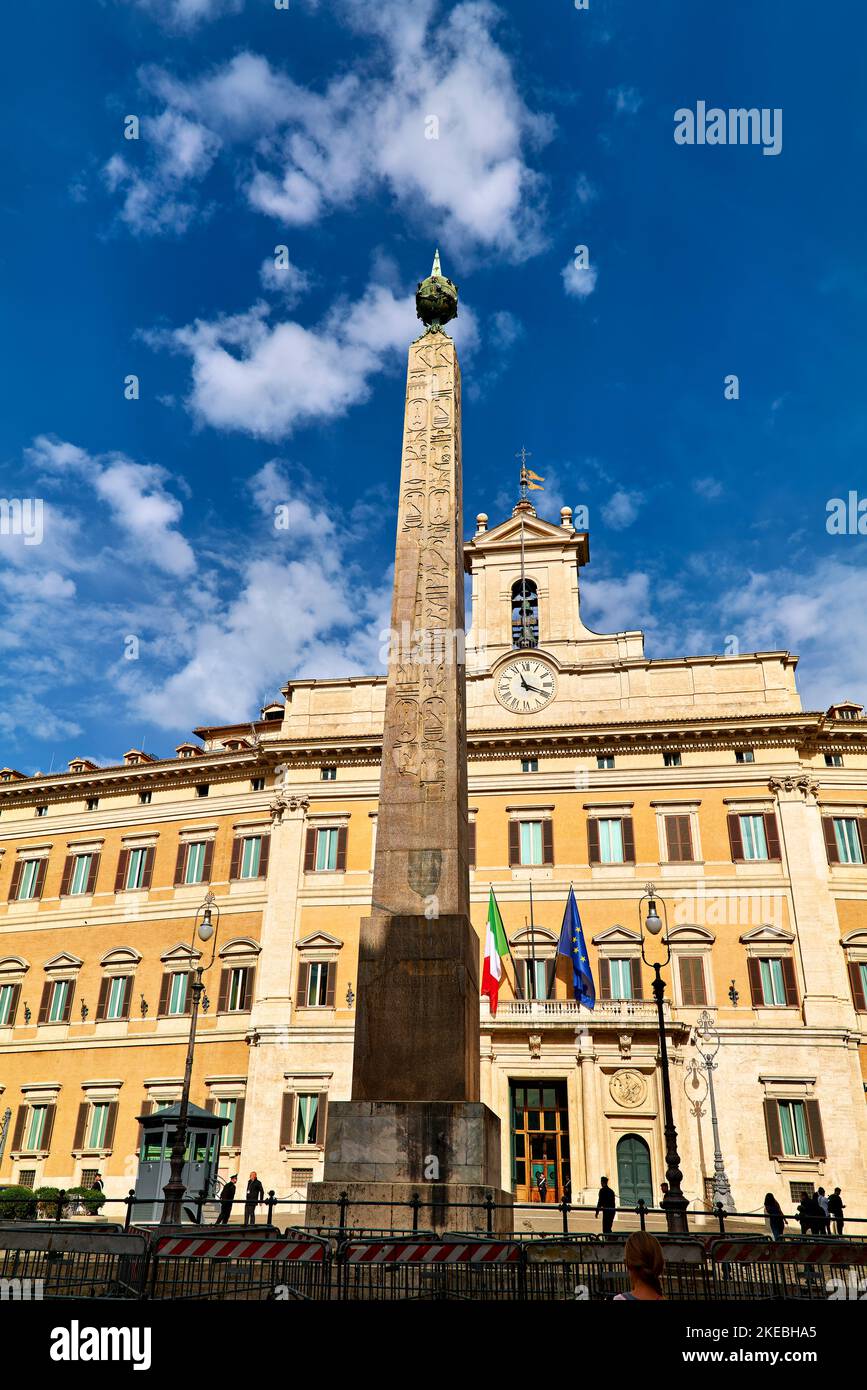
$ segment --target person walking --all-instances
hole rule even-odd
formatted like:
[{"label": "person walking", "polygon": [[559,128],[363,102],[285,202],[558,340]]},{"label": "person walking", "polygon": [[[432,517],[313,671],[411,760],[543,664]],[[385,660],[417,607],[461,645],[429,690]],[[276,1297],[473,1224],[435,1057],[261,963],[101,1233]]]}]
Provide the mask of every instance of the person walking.
[{"label": "person walking", "polygon": [[764,1209],[768,1217],[774,1241],[778,1241],[783,1238],[786,1222],[781,1206],[772,1193],[767,1193],[764,1202]]},{"label": "person walking", "polygon": [[817,1191],[817,1200],[822,1211],[823,1217],[823,1224],[821,1229],[821,1233],[830,1234],[830,1226],[829,1200],[823,1187],[819,1187]]},{"label": "person walking", "polygon": [[630,1279],[630,1293],[615,1295],[614,1301],[659,1301],[664,1299],[661,1280],[664,1269],[664,1257],[658,1240],[647,1231],[638,1231],[630,1235],[624,1248],[624,1259]]},{"label": "person walking", "polygon": [[215,1224],[227,1224],[231,1215],[232,1207],[236,1194],[236,1183],[237,1175],[232,1175],[224,1185],[219,1195],[220,1211]]},{"label": "person walking", "polygon": [[537,1175],[537,1187],[539,1196],[539,1200],[542,1204],[546,1203],[548,1189],[544,1169],[540,1169]]},{"label": "person walking", "polygon": [[846,1205],[842,1203],[841,1194],[841,1189],[837,1186],[827,1200],[828,1204],[829,1215],[834,1221],[837,1235],[843,1235],[844,1221],[843,1212]]},{"label": "person walking", "polygon": [[602,1212],[603,1218],[602,1233],[610,1233],[612,1229],[616,1210],[616,1194],[609,1186],[607,1177],[603,1175],[600,1179],[600,1186],[595,1213],[596,1217]]},{"label": "person walking", "polygon": [[255,1171],[251,1171],[246,1191],[245,1209],[244,1220],[246,1225],[256,1225],[256,1207],[264,1199],[264,1188]]}]

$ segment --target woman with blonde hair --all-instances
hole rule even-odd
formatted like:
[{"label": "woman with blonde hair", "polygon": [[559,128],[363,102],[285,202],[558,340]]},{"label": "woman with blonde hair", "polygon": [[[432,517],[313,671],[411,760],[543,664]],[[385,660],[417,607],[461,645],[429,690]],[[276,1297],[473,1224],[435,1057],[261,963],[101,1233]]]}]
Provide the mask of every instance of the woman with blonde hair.
[{"label": "woman with blonde hair", "polygon": [[658,1301],[664,1298],[661,1281],[664,1265],[664,1260],[661,1247],[657,1239],[646,1231],[639,1231],[630,1235],[625,1245],[624,1258],[630,1278],[631,1290],[628,1294],[616,1294],[615,1301]]}]

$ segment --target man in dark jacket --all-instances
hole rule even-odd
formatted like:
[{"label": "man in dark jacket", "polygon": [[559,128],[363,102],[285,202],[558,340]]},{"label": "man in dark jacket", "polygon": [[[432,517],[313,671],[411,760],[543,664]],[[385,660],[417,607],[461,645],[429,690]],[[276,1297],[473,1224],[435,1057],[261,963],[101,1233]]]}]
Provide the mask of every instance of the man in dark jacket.
[{"label": "man in dark jacket", "polygon": [[256,1220],[256,1207],[264,1199],[264,1189],[262,1184],[258,1179],[256,1171],[252,1171],[247,1185],[245,1207],[245,1225],[254,1225]]},{"label": "man in dark jacket", "polygon": [[602,1233],[608,1233],[612,1231],[616,1208],[616,1194],[608,1185],[608,1180],[606,1176],[602,1176],[600,1180],[601,1185],[599,1190],[595,1215],[598,1216],[601,1209],[603,1217]]},{"label": "man in dark jacket", "polygon": [[828,1202],[829,1216],[835,1223],[837,1235],[843,1235],[844,1221],[843,1213],[845,1205],[842,1202],[840,1187],[836,1187],[833,1192],[828,1198]]},{"label": "man in dark jacket", "polygon": [[215,1224],[227,1224],[231,1215],[232,1205],[236,1195],[236,1181],[237,1175],[232,1175],[221,1191],[219,1196],[220,1206],[220,1212]]}]

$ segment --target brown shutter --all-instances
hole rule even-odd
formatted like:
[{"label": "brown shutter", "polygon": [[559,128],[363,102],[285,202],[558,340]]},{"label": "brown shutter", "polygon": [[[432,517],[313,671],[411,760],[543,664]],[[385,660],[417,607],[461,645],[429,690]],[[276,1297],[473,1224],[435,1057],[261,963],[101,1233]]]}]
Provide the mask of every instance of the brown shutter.
[{"label": "brown shutter", "polygon": [[185,875],[187,852],[187,847],[186,843],[182,842],[178,845],[176,860],[174,879],[174,885],[177,886],[183,884]]},{"label": "brown shutter", "polygon": [[623,841],[624,863],[635,863],[635,848],[633,820],[631,816],[622,817],[622,833]]},{"label": "brown shutter", "polygon": [[114,891],[119,892],[124,891],[129,860],[129,849],[122,849],[119,855],[116,873]]},{"label": "brown shutter", "polygon": [[20,1151],[22,1147],[25,1126],[27,1117],[28,1107],[25,1103],[18,1107],[13,1135],[12,1146],[12,1152]]},{"label": "brown shutter", "polygon": [[24,860],[18,857],[14,865],[8,896],[9,900],[16,900],[20,885],[20,881],[23,870]]},{"label": "brown shutter", "polygon": [[318,1093],[317,1117],[316,1115],[317,1122],[315,1143],[319,1145],[324,1145],[327,1120],[327,1104],[328,1100],[327,1093]]},{"label": "brown shutter", "polygon": [[778,1104],[774,1099],[764,1099],[764,1109],[765,1123],[769,1157],[776,1158],[783,1156],[782,1136]]},{"label": "brown shutter", "polygon": [[141,887],[148,890],[151,886],[155,855],[155,846],[150,846],[146,849],[143,868],[142,882]]},{"label": "brown shutter", "polygon": [[346,863],[348,827],[345,825],[338,826],[337,835],[336,860],[335,867],[337,871],[345,871]]},{"label": "brown shutter", "polygon": [[768,855],[769,861],[781,861],[781,849],[776,816],[774,812],[766,812],[763,817],[764,821]]},{"label": "brown shutter", "polygon": [[794,960],[790,957],[783,957],[781,962],[787,1006],[798,1006],[799,1000],[794,964]]},{"label": "brown shutter", "polygon": [[553,827],[553,821],[550,819],[543,819],[542,824],[542,835],[543,865],[554,865]]},{"label": "brown shutter", "polygon": [[244,1011],[248,1011],[252,1007],[253,993],[253,987],[255,976],[255,967],[246,967],[244,971],[243,985],[240,1008]]},{"label": "brown shutter", "polygon": [[14,1026],[21,992],[21,984],[14,984],[12,989],[7,1026]]},{"label": "brown shutter", "polygon": [[52,987],[52,981],[46,981],[43,987],[38,1016],[38,1023],[41,1024],[47,1021],[50,1003],[50,999]]},{"label": "brown shutter", "polygon": [[245,1098],[239,1098],[236,1103],[234,1128],[233,1137],[233,1146],[240,1146],[242,1141],[244,1120],[245,1102]]},{"label": "brown shutter", "polygon": [[867,1001],[865,1001],[865,995],[859,963],[855,961],[849,961],[848,966],[850,985],[855,1009],[859,1012],[867,1012]]},{"label": "brown shutter", "polygon": [[100,983],[96,1015],[96,1021],[102,1021],[106,1018],[108,1003],[108,998],[112,980],[108,977],[104,977]]},{"label": "brown shutter", "polygon": [[643,987],[641,965],[641,960],[637,957],[632,957],[630,961],[631,981],[633,998],[638,999],[643,999]]},{"label": "brown shutter", "polygon": [[[258,877],[263,879],[267,877],[270,853],[270,832],[262,835],[261,840],[259,870]],[[345,851],[345,841],[344,843],[344,853]]]},{"label": "brown shutter", "polygon": [[508,826],[508,844],[509,866],[512,867],[519,866],[521,861],[520,856],[520,823],[516,820],[510,820]]},{"label": "brown shutter", "polygon": [[47,858],[43,858],[39,860],[34,885],[34,891],[33,895],[34,899],[39,899],[42,895],[45,881],[47,866]]},{"label": "brown shutter", "polygon": [[328,1007],[334,1007],[335,1001],[335,997],[337,962],[326,962],[326,994],[325,1005]]},{"label": "brown shutter", "polygon": [[145,1100],[141,1106],[140,1115],[145,1116],[150,1115],[154,1109],[154,1102],[151,1100]]},{"label": "brown shutter", "polygon": [[292,1124],[294,1105],[294,1093],[284,1092],[282,1099],[279,1143],[281,1148],[291,1147],[293,1141]]},{"label": "brown shutter", "polygon": [[467,828],[468,832],[468,868],[476,869],[476,821],[470,821]]},{"label": "brown shutter", "polygon": [[91,860],[86,887],[86,894],[92,894],[95,890],[99,869],[100,859],[100,853],[96,852],[91,856]]},{"label": "brown shutter", "polygon": [[171,985],[171,973],[167,972],[162,975],[160,990],[158,1009],[158,1016],[164,1016],[168,1013],[168,1008]]},{"label": "brown shutter", "polygon": [[69,989],[67,990],[62,1019],[61,1022],[68,1023],[70,1019],[75,990],[75,980],[69,980]]},{"label": "brown shutter", "polygon": [[212,872],[214,841],[209,839],[205,843],[202,874],[203,882],[210,883]]},{"label": "brown shutter", "polygon": [[728,830],[732,859],[735,863],[744,860],[743,846],[739,816],[730,812],[727,817]]},{"label": "brown shutter", "polygon": [[856,819],[856,825],[861,853],[861,861],[865,862],[865,834],[862,822],[860,819]]},{"label": "brown shutter", "polygon": [[610,965],[607,958],[600,958],[599,963],[600,999],[607,1000],[611,998],[610,975]]},{"label": "brown shutter", "polygon": [[822,823],[827,857],[829,864],[839,863],[839,855],[835,833],[834,818],[830,816],[822,816]]},{"label": "brown shutter", "polygon": [[316,830],[312,827],[307,828],[305,840],[305,853],[304,872],[311,872],[315,870],[316,840]]},{"label": "brown shutter", "polygon": [[692,969],[693,957],[681,957],[679,961],[679,970],[682,1001],[684,1006],[694,1006],[695,1001],[693,995],[693,973]]},{"label": "brown shutter", "polygon": [[827,1157],[818,1101],[815,1099],[807,1099],[804,1103],[810,1147],[810,1153],[813,1158],[823,1159]]},{"label": "brown shutter", "polygon": [[599,829],[598,821],[592,817],[587,821],[588,847],[588,861],[590,865],[600,863]]},{"label": "brown shutter", "polygon": [[302,961],[299,965],[297,993],[297,998],[296,1003],[299,1005],[305,1005],[307,1001],[307,996],[309,972],[309,962]]},{"label": "brown shutter", "polygon": [[40,1147],[42,1151],[48,1152],[50,1149],[56,1113],[56,1104],[49,1104],[46,1108],[46,1114],[43,1129],[42,1142]]},{"label": "brown shutter", "polygon": [[546,993],[546,998],[550,998],[554,997],[554,988],[556,964],[556,958],[554,959],[545,961]]},{"label": "brown shutter", "polygon": [[128,976],[125,980],[124,996],[122,1006],[121,1018],[129,1020],[134,982],[134,976]]},{"label": "brown shutter", "polygon": [[214,1097],[210,1097],[206,1100],[204,1108],[209,1114],[215,1114],[216,1112],[217,1101]]},{"label": "brown shutter", "polygon": [[665,828],[668,860],[675,862],[689,862],[693,860],[690,817],[683,814],[665,815]]},{"label": "brown shutter", "polygon": [[112,1149],[114,1141],[118,1111],[118,1102],[114,1101],[109,1104],[106,1128],[102,1147],[108,1150]]},{"label": "brown shutter", "polygon": [[60,889],[60,896],[65,896],[69,894],[72,876],[74,869],[76,855],[69,855],[65,858]]},{"label": "brown shutter", "polygon": [[227,1009],[231,970],[225,968],[221,970],[217,1009],[218,1013],[223,1012]]},{"label": "brown shutter", "polygon": [[764,1003],[764,999],[761,975],[761,966],[759,958],[750,956],[748,960],[748,972],[752,1007],[761,1007]]},{"label": "brown shutter", "polygon": [[233,840],[230,869],[230,880],[237,880],[240,876],[242,845],[243,844],[242,837],[236,835]]},{"label": "brown shutter", "polygon": [[74,1134],[73,1145],[73,1151],[81,1150],[84,1146],[85,1133],[90,1105],[86,1102],[82,1102],[79,1106]]}]

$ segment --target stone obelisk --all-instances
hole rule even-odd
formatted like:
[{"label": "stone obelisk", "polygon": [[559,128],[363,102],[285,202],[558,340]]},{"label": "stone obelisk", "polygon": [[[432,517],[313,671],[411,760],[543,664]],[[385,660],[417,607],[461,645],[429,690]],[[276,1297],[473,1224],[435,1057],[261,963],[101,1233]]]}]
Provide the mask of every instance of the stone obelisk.
[{"label": "stone obelisk", "polygon": [[[500,1124],[493,1112],[479,1102],[479,943],[469,919],[461,453],[460,371],[453,341],[443,328],[457,313],[457,288],[441,272],[438,252],[430,276],[418,285],[416,310],[426,329],[409,350],[395,566],[391,648],[386,689],[379,806],[371,914],[361,925],[351,1101],[330,1104],[324,1182],[311,1185],[312,1219],[329,1221],[318,1202],[346,1189],[352,1202],[405,1201],[418,1192],[424,1226],[481,1227],[484,1219],[451,1204],[479,1200],[492,1189],[497,1201],[512,1201],[500,1188]],[[350,1211],[350,1225],[407,1226],[410,1212],[367,1209]]]}]

